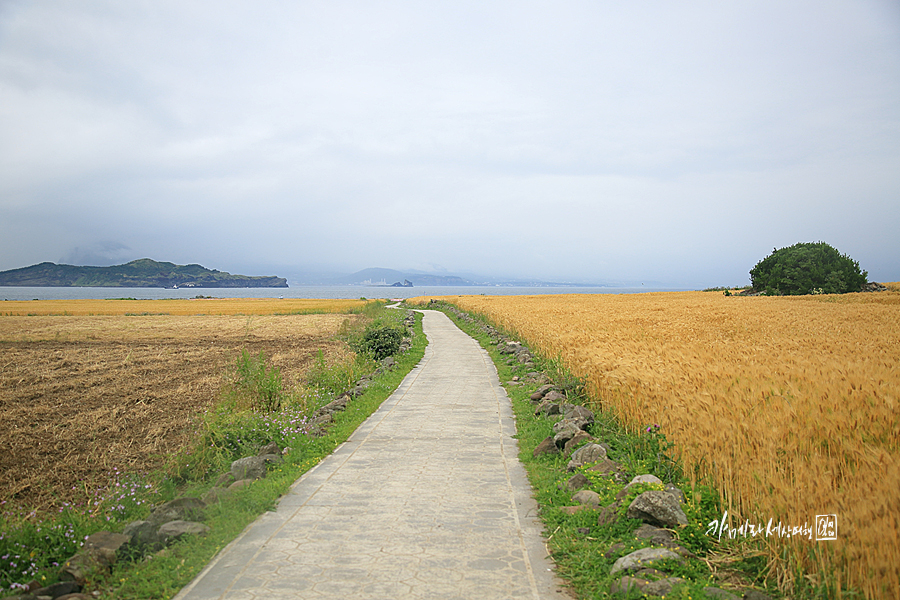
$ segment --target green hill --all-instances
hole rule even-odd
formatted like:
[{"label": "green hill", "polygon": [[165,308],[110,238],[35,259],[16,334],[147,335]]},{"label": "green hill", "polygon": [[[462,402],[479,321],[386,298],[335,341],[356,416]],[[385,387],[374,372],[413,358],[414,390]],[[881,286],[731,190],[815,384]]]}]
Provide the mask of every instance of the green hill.
[{"label": "green hill", "polygon": [[286,279],[273,276],[253,277],[207,269],[198,264],[178,265],[167,262],[159,262],[144,258],[121,265],[105,267],[64,265],[47,262],[27,267],[0,272],[0,286],[67,287],[152,287],[171,288],[175,286],[205,288],[288,287]]}]

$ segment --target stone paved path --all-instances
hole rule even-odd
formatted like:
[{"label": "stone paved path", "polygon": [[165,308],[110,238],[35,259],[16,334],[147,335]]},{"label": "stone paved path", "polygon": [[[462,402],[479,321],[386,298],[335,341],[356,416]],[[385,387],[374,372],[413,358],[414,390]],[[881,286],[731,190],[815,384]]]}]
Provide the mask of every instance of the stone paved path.
[{"label": "stone paved path", "polygon": [[275,511],[259,518],[175,598],[180,600],[313,598],[344,599],[541,599],[566,598],[551,570],[529,484],[518,458],[511,407],[489,356],[441,312],[425,311],[424,327],[430,343],[422,362],[406,377],[396,392],[333,454],[297,481]]}]

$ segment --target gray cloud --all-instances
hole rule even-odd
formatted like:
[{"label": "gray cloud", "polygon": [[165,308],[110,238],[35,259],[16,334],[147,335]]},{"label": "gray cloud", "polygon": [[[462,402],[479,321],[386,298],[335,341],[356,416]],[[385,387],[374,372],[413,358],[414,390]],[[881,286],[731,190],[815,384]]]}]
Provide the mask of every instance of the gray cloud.
[{"label": "gray cloud", "polygon": [[0,270],[75,255],[106,240],[120,240],[119,257],[194,262],[225,270],[283,265],[354,270],[372,266],[404,268],[433,263],[450,270],[552,278],[659,280],[679,285],[742,283],[751,267],[774,247],[822,239],[857,258],[875,280],[899,280],[900,235],[900,9],[891,1],[641,4],[593,3],[324,3],[8,3],[0,6]]}]

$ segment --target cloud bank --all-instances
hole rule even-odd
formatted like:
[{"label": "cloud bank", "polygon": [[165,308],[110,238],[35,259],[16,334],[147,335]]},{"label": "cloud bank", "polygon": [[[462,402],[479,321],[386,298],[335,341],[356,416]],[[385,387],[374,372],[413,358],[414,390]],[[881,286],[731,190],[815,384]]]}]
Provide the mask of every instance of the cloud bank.
[{"label": "cloud bank", "polygon": [[861,0],[852,2],[660,3],[389,3],[83,2],[73,4],[13,2],[0,5],[0,270],[47,261],[122,261],[143,257],[251,274],[271,274],[272,269],[353,271],[374,266],[404,269],[433,265],[451,271],[559,280],[654,281],[684,287],[747,283],[749,269],[773,249],[802,241],[826,241],[859,261],[874,280],[900,280],[900,9],[894,1]]}]

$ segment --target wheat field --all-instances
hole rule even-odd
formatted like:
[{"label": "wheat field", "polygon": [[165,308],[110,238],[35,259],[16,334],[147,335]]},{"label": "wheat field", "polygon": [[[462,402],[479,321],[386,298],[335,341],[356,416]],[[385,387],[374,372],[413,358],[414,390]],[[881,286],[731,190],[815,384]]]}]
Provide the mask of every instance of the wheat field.
[{"label": "wheat field", "polygon": [[0,316],[36,316],[59,315],[82,316],[113,315],[145,315],[158,314],[183,316],[196,315],[256,315],[348,312],[362,308],[368,301],[347,299],[293,299],[249,298],[197,298],[191,299],[139,300],[131,299],[87,300],[83,299],[55,300],[8,301],[0,302]]},{"label": "wheat field", "polygon": [[560,356],[572,371],[587,378],[593,402],[617,415],[631,431],[655,422],[676,446],[692,484],[700,477],[716,486],[735,526],[745,521],[767,523],[770,518],[791,525],[815,524],[816,515],[837,515],[837,540],[819,541],[805,537],[766,537],[763,543],[783,591],[791,592],[795,572],[863,591],[868,598],[898,597],[900,561],[900,293],[895,283],[888,292],[831,296],[781,297],[729,297],[713,292],[678,292],[629,295],[465,296],[443,298],[467,310],[478,312],[519,335],[547,356]]}]

